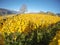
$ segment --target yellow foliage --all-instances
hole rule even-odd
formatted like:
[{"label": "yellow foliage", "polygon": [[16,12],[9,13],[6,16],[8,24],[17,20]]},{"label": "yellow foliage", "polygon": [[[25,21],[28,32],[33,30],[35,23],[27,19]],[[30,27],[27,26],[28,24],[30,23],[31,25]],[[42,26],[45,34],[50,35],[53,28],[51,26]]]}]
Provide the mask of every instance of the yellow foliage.
[{"label": "yellow foliage", "polygon": [[[0,32],[3,33],[5,32],[9,34],[12,33],[16,32],[17,31],[21,33],[24,32],[30,32],[28,31],[32,28],[32,30],[38,28],[36,27],[42,26],[40,27],[49,26],[51,24],[53,24],[59,21],[60,21],[60,17],[50,15],[44,14],[46,15],[42,14],[20,14],[18,15],[17,15],[13,16],[15,15],[11,16],[4,16],[6,17],[6,21],[2,23],[4,24],[3,25],[2,28],[0,24],[1,29],[0,27]],[[33,27],[30,27],[31,25],[29,27],[28,23],[29,25],[29,22],[33,23]],[[2,18],[2,19],[1,19],[0,20],[2,20],[4,19],[3,18],[3,16],[0,17],[0,18]],[[27,27],[28,27],[28,28],[27,29]]]}]

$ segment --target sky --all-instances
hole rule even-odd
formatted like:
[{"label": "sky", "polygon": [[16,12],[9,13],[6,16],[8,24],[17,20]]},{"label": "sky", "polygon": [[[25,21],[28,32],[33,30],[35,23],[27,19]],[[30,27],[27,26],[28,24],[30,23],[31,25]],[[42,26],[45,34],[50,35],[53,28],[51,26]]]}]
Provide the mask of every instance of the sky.
[{"label": "sky", "polygon": [[28,12],[37,12],[44,11],[45,12],[50,11],[56,13],[60,13],[60,0],[0,0],[0,8],[3,8],[11,10],[19,11],[19,10],[24,3],[27,7]]}]

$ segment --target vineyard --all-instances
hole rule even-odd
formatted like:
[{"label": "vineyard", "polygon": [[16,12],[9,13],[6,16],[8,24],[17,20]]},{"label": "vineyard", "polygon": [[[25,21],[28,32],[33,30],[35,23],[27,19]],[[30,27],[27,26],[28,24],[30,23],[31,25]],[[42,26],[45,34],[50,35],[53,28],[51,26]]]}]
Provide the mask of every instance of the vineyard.
[{"label": "vineyard", "polygon": [[5,16],[0,16],[0,45],[60,45],[60,34],[59,36],[60,32],[60,17],[54,15],[44,14],[19,14],[11,16],[7,16],[3,17]]}]

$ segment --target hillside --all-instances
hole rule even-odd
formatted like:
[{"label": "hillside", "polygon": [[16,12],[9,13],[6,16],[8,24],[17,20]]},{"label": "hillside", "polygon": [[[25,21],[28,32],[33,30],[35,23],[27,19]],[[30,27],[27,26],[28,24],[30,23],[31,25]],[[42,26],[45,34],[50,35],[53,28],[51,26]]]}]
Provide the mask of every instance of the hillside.
[{"label": "hillside", "polygon": [[[16,45],[33,45],[34,44],[34,45],[49,45],[49,42],[52,42],[52,41],[56,35],[58,36],[56,33],[57,31],[60,31],[60,17],[57,16],[53,16],[53,15],[47,15],[47,14],[19,14],[19,15],[13,15],[13,16],[5,16],[5,18],[3,18],[3,16],[0,16],[0,32],[2,34],[5,40],[3,42],[5,41],[6,42],[5,45],[8,44],[8,45],[15,45],[16,44]],[[56,45],[59,45],[60,42],[59,43],[56,43],[57,42],[53,43],[53,45],[56,43]],[[59,39],[56,39],[57,41],[60,40],[60,38]],[[11,44],[10,44],[11,41]],[[60,33],[60,32],[59,33]],[[60,35],[59,35],[60,36]],[[11,38],[10,37],[11,37]],[[21,43],[21,44],[20,44]],[[52,45],[52,44],[51,45]]]},{"label": "hillside", "polygon": [[17,12],[18,11],[7,10],[9,9],[0,8],[0,17],[1,15],[12,14],[16,14]]}]

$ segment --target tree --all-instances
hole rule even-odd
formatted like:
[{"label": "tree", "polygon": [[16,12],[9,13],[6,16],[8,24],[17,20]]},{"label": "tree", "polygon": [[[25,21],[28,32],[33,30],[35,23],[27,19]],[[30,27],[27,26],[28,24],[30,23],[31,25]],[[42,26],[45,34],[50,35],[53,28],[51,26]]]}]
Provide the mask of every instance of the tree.
[{"label": "tree", "polygon": [[24,4],[23,4],[20,9],[19,13],[25,13],[27,10],[27,6]]},{"label": "tree", "polygon": [[45,12],[48,14],[54,15],[54,13],[50,11]]}]

